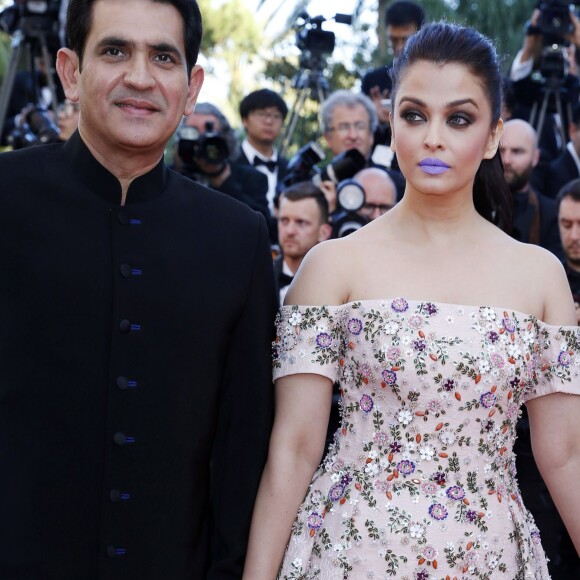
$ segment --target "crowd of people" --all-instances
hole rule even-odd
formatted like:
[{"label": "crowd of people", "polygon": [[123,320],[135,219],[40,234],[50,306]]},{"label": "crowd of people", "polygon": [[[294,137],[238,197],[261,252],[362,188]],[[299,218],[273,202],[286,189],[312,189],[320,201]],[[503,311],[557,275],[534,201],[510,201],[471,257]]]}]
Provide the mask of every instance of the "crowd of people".
[{"label": "crowd of people", "polygon": [[[59,99],[53,116],[30,102],[30,74],[18,74],[1,138],[17,150],[0,154],[0,171],[4,177],[0,218],[0,357],[0,576],[3,580],[198,579],[453,578],[566,579],[580,577],[580,513],[574,490],[580,469],[580,333],[580,107],[576,47],[580,58],[580,21],[572,11],[557,52],[566,64],[556,85],[545,69],[547,32],[540,6],[530,17],[519,52],[506,76],[492,41],[470,27],[429,21],[419,2],[396,0],[388,4],[384,21],[394,61],[364,74],[360,90],[333,90],[320,106],[320,142],[308,144],[289,160],[278,149],[289,111],[284,97],[268,87],[248,92],[239,104],[242,138],[217,105],[199,100],[205,71],[197,64],[203,21],[196,0],[71,0],[66,3],[66,44],[57,52],[58,95],[42,92],[44,100]],[[47,84],[43,67],[33,73],[32,86]]]}]

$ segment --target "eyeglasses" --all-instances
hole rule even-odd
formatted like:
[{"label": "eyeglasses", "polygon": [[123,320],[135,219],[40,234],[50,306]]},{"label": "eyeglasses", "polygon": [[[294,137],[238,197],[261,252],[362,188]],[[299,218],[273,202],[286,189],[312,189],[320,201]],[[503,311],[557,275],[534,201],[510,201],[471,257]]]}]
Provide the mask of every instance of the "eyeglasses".
[{"label": "eyeglasses", "polygon": [[257,110],[250,113],[261,120],[265,120],[279,122],[283,121],[283,116],[279,113],[274,113],[268,112],[261,110]]},{"label": "eyeglasses", "polygon": [[366,203],[362,206],[360,211],[366,215],[370,215],[377,211],[381,215],[392,209],[393,205],[383,204],[378,204]]},{"label": "eyeglasses", "polygon": [[74,113],[78,113],[80,109],[79,103],[77,102],[74,103],[67,100],[63,103],[59,104],[57,108],[57,115],[63,115],[70,118]]},{"label": "eyeglasses", "polygon": [[356,133],[363,133],[367,132],[370,128],[370,123],[361,121],[358,121],[354,123],[339,123],[336,127],[332,127],[327,130],[330,132],[335,131],[341,134],[345,134],[349,133],[353,128]]}]

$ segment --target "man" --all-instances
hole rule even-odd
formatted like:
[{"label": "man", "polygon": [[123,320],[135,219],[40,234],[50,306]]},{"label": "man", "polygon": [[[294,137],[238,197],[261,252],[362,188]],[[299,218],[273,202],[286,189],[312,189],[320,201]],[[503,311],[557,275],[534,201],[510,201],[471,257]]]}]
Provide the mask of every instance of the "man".
[{"label": "man", "polygon": [[162,153],[184,114],[190,115],[203,81],[203,70],[195,64],[201,39],[201,16],[194,0],[70,0],[67,22],[68,47],[59,51],[56,66],[68,100],[80,104],[79,127],[67,142],[0,155],[1,192],[0,233],[0,478],[0,577],[4,580],[151,580],[231,579],[240,577],[253,502],[267,450],[271,416],[270,332],[276,303],[267,231],[263,218],[237,201],[206,188],[166,168]]},{"label": "man", "polygon": [[555,197],[564,185],[577,178],[580,177],[580,103],[576,103],[572,109],[572,118],[570,123],[568,132],[570,137],[565,150],[560,156],[550,163],[549,172],[549,176],[545,185],[545,194]]},{"label": "man", "polygon": [[[357,149],[363,156],[366,161],[366,167],[375,165],[389,174],[397,186],[398,198],[402,197],[405,184],[403,176],[397,171],[388,169],[382,165],[374,164],[371,158],[373,146],[373,135],[378,123],[377,114],[371,100],[363,94],[351,92],[347,90],[338,90],[333,92],[323,104],[321,109],[322,129],[324,140],[333,157],[337,156],[351,149]],[[331,214],[336,208],[336,186],[330,181],[326,180],[321,183],[321,188],[328,198]]]},{"label": "man", "polygon": [[274,271],[280,297],[280,303],[282,303],[289,286],[307,252],[318,243],[328,239],[331,234],[331,227],[328,221],[329,216],[328,203],[322,191],[310,181],[295,183],[282,192],[278,200],[278,226],[280,245],[282,253],[274,262]]},{"label": "man", "polygon": [[284,121],[288,112],[287,106],[282,98],[272,90],[266,89],[260,89],[250,93],[241,100],[239,110],[245,132],[245,138],[242,142],[239,161],[254,166],[268,177],[268,190],[267,199],[270,212],[274,216],[274,201],[278,184],[285,176],[288,163],[287,159],[279,156],[275,145],[281,133]]},{"label": "man", "polygon": [[[407,0],[398,0],[389,4],[385,12],[385,31],[388,44],[395,59],[399,56],[402,51],[407,39],[414,33],[421,28],[425,20],[425,11],[418,3]],[[362,80],[362,92],[371,98],[376,109],[379,122],[374,135],[375,144],[390,145],[390,132],[389,115],[391,111],[387,101],[390,97],[392,84],[389,72],[391,66],[381,66],[366,73]]]},{"label": "man", "polygon": [[557,223],[556,209],[554,201],[535,191],[530,185],[530,176],[539,159],[539,152],[536,132],[530,124],[520,119],[511,119],[504,124],[504,130],[500,145],[500,152],[504,168],[504,175],[513,197],[513,228],[512,235],[520,241],[539,245],[551,251],[560,258],[562,254]]},{"label": "man", "polygon": [[570,286],[576,305],[576,309],[578,320],[580,326],[580,179],[575,179],[565,185],[560,191],[556,200],[558,208],[558,220],[560,236],[565,257],[565,261],[564,265]]},{"label": "man", "polygon": [[375,167],[370,167],[362,170],[357,173],[354,178],[362,186],[365,197],[365,201],[362,207],[358,210],[358,214],[371,222],[393,208],[397,201],[397,194],[395,184],[387,172]]},{"label": "man", "polygon": [[[215,190],[226,194],[244,203],[264,216],[268,224],[269,230],[273,230],[273,220],[268,209],[267,201],[268,179],[255,168],[239,162],[239,147],[234,130],[219,108],[210,103],[198,103],[193,113],[182,120],[177,143],[177,154],[174,159],[174,167],[183,174],[204,184]],[[197,135],[195,141],[183,138],[183,127],[194,128]],[[210,135],[211,139],[204,148],[200,147],[200,143]]]}]

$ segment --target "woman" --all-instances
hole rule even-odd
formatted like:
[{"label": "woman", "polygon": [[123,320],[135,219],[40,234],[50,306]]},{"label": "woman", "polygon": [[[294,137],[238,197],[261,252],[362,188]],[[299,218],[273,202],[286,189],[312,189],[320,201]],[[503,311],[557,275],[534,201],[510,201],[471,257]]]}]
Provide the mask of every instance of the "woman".
[{"label": "woman", "polygon": [[[407,181],[404,199],[388,213],[348,237],[320,244],[308,254],[288,294],[279,319],[275,370],[277,406],[270,451],[255,508],[244,578],[264,579],[283,578],[468,578],[549,578],[536,526],[521,501],[515,477],[512,449],[519,406],[527,402],[537,462],[576,545],[580,550],[580,505],[574,491],[580,476],[580,398],[565,393],[580,394],[580,358],[573,303],[561,264],[544,249],[515,241],[496,226],[509,224],[508,197],[498,153],[501,132],[501,77],[493,45],[475,30],[444,23],[429,24],[410,39],[393,70],[392,146]],[[342,425],[319,469],[334,379],[342,384]]]}]

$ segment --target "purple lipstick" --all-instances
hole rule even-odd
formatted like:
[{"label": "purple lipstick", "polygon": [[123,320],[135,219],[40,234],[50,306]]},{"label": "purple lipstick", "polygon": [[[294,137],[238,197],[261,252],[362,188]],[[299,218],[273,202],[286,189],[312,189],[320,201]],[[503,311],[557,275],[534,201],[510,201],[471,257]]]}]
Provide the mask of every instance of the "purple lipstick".
[{"label": "purple lipstick", "polygon": [[450,169],[450,166],[441,160],[436,158],[426,158],[419,162],[419,165],[424,172],[431,175],[437,175],[442,173]]}]

